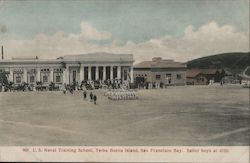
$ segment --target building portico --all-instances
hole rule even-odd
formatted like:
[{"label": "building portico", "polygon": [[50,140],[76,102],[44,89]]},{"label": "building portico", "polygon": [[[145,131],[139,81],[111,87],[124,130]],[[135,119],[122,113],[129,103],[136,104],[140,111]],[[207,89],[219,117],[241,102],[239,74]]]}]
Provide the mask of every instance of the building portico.
[{"label": "building portico", "polygon": [[65,80],[69,80],[68,83],[71,83],[79,81],[101,80],[112,80],[116,79],[121,80],[127,80],[131,78],[124,75],[128,75],[127,72],[134,73],[130,70],[132,69],[131,66],[127,65],[127,66],[116,65],[116,64],[110,66],[106,65],[91,65],[93,66],[85,65],[82,64],[78,66],[72,65],[68,65],[69,77],[70,78],[65,77]]}]

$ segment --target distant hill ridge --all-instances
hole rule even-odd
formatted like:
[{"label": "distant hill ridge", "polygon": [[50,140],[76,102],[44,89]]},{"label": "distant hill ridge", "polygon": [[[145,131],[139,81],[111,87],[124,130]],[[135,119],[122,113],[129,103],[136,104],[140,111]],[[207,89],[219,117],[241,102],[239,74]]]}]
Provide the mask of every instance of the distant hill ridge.
[{"label": "distant hill ridge", "polygon": [[220,68],[244,70],[247,66],[250,66],[250,52],[243,53],[239,52],[234,52],[236,53],[226,53],[209,56],[196,59],[192,60],[187,62],[187,67],[188,69],[195,68]]}]

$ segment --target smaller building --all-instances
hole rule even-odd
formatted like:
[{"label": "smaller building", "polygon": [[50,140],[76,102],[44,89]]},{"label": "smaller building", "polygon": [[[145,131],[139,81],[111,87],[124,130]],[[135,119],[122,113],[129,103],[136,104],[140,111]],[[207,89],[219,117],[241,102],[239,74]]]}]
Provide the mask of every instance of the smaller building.
[{"label": "smaller building", "polygon": [[248,88],[250,88],[250,66],[247,66],[244,70],[241,75],[240,75],[242,79],[241,83],[243,87]]},{"label": "smaller building", "polygon": [[174,60],[169,60],[163,59],[159,57],[155,57],[151,59],[153,60],[151,61],[144,61],[135,65],[134,66],[134,78],[135,84],[139,85],[149,83],[155,85],[161,85],[161,87],[163,87],[169,85],[185,85],[186,83],[186,64],[178,62],[172,61]]},{"label": "smaller building", "polygon": [[206,85],[210,83],[210,81],[216,82],[220,82],[225,75],[225,71],[222,69],[200,69],[196,68],[198,69],[188,69],[187,72],[187,84],[190,85]]}]

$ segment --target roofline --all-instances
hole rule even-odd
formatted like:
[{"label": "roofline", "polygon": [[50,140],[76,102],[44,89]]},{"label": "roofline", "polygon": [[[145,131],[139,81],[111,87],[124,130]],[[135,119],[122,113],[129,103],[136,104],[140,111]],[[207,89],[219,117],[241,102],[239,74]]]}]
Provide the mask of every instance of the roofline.
[{"label": "roofline", "polygon": [[165,69],[173,69],[182,68],[183,70],[183,68],[187,69],[187,67],[186,66],[180,67],[138,67],[134,66],[134,69],[141,69],[139,68],[144,69],[160,69],[158,68]]}]

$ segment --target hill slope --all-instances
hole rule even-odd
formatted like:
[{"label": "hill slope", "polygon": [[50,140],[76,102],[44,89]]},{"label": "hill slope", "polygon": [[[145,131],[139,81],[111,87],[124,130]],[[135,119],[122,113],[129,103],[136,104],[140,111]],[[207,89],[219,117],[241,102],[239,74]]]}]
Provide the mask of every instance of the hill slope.
[{"label": "hill slope", "polygon": [[250,53],[240,53],[234,52],[236,53],[226,53],[215,55],[204,57],[192,60],[187,62],[187,65],[188,69],[193,68],[225,68],[233,70],[234,69],[242,70],[246,68],[248,66],[250,66]]}]

